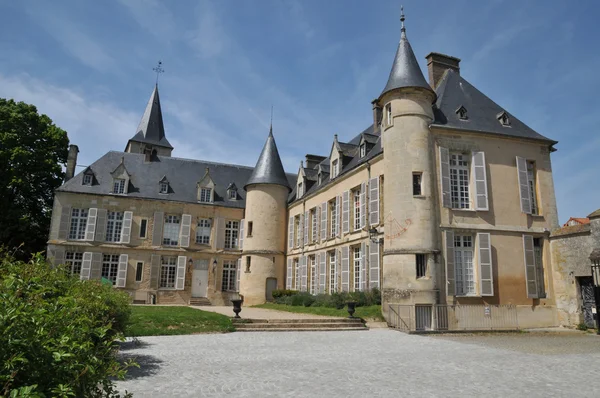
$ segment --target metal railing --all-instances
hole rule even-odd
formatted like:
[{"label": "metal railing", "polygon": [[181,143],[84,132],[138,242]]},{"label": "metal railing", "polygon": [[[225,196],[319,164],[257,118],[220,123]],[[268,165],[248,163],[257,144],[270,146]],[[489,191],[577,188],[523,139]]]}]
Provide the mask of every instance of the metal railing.
[{"label": "metal railing", "polygon": [[512,305],[411,305],[389,304],[387,311],[387,320],[390,327],[406,332],[453,331],[511,330],[519,330],[516,306]]}]

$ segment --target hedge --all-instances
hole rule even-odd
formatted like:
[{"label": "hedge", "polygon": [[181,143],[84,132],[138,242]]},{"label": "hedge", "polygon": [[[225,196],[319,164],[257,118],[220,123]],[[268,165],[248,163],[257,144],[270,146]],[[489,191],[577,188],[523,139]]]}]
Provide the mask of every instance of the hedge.
[{"label": "hedge", "polygon": [[379,289],[375,288],[365,292],[338,292],[330,294],[323,294],[313,295],[307,292],[300,292],[292,290],[277,290],[273,292],[274,301],[278,304],[282,304],[294,306],[317,307],[327,307],[340,309],[345,307],[347,301],[355,301],[357,307],[364,306],[381,305],[381,294]]}]

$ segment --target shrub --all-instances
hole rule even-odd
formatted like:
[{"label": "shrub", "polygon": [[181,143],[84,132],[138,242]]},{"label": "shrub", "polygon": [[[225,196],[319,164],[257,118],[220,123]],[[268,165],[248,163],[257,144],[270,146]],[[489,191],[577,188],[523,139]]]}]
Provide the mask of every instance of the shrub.
[{"label": "shrub", "polygon": [[118,363],[116,341],[122,340],[129,318],[129,295],[94,281],[82,282],[68,273],[64,267],[51,268],[39,253],[27,264],[0,252],[0,361],[0,396],[88,396],[118,397],[112,378],[123,378],[127,367],[134,363],[123,364]]},{"label": "shrub", "polygon": [[577,330],[586,331],[588,330],[588,326],[586,324],[582,323],[581,323],[577,325]]},{"label": "shrub", "polygon": [[275,300],[276,299],[282,297],[290,296],[298,294],[299,292],[295,290],[279,289],[277,289],[272,292],[272,295]]}]

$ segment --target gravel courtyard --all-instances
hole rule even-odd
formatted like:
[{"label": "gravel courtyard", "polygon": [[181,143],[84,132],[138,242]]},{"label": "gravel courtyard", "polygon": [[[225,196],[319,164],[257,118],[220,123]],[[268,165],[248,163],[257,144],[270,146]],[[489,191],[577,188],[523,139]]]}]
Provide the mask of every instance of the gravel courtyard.
[{"label": "gravel courtyard", "polygon": [[125,343],[122,349],[123,357],[136,357],[142,369],[131,369],[127,380],[118,383],[119,388],[134,393],[134,397],[193,397],[208,396],[263,397],[267,396],[304,397],[415,396],[518,397],[580,397],[597,395],[600,388],[600,336],[566,333],[560,334],[528,333],[521,334],[417,336],[384,329],[361,332],[315,332],[241,333],[177,336],[143,337],[140,344]]}]

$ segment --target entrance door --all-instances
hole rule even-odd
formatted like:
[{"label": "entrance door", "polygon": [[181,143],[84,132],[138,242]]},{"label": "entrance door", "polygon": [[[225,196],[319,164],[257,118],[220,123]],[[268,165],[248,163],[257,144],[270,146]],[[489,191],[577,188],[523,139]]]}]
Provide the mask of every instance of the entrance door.
[{"label": "entrance door", "polygon": [[597,316],[595,309],[594,289],[592,277],[578,277],[581,292],[582,304],[582,310],[584,317],[584,322],[587,326],[591,328],[595,327],[595,316]]},{"label": "entrance door", "polygon": [[277,289],[277,279],[275,278],[267,278],[266,283],[266,300],[269,301],[273,301],[273,294],[272,296],[273,291]]},{"label": "entrance door", "polygon": [[208,270],[200,269],[193,269],[192,286],[192,297],[207,297],[208,274]]}]

